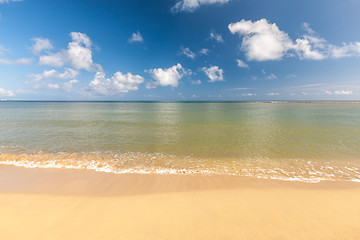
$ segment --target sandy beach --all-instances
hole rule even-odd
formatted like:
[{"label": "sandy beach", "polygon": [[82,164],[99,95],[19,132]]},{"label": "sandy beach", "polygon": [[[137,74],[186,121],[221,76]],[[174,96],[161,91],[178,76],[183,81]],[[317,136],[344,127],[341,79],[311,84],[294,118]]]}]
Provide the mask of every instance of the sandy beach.
[{"label": "sandy beach", "polygon": [[348,182],[324,182],[313,184],[224,176],[204,176],[113,174],[82,170],[44,169],[30,169],[8,166],[0,166],[0,234],[3,239],[328,239],[360,239],[360,184]]}]

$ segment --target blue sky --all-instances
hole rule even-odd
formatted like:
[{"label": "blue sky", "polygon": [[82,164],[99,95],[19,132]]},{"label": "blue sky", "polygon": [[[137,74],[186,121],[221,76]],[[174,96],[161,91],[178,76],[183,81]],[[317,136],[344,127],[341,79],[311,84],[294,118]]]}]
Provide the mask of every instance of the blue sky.
[{"label": "blue sky", "polygon": [[90,0],[54,1],[30,0],[0,0],[0,99],[43,100],[271,100],[360,100],[360,29],[357,25],[360,21],[360,0],[318,0],[314,1],[258,0],[169,0],[147,1],[143,0],[101,1]]}]

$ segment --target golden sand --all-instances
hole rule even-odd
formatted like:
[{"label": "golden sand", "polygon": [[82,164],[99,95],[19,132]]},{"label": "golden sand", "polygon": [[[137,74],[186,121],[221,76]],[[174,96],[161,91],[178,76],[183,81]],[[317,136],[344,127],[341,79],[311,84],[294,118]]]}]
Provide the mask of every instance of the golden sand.
[{"label": "golden sand", "polygon": [[332,182],[313,184],[285,182],[234,177],[202,177],[158,175],[119,175],[77,170],[45,169],[30,169],[11,167],[0,167],[0,239],[327,239],[360,239],[360,183]]}]

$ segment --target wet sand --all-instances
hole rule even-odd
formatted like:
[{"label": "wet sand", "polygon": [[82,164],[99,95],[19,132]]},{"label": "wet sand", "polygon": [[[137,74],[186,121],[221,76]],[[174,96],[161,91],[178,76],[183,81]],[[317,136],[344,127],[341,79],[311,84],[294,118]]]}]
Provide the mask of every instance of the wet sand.
[{"label": "wet sand", "polygon": [[6,166],[0,166],[0,235],[2,239],[328,239],[360,239],[360,183],[342,182],[322,182],[317,184],[263,180],[242,177],[216,176],[150,175],[128,174],[120,175],[83,170],[43,169],[30,169]]}]

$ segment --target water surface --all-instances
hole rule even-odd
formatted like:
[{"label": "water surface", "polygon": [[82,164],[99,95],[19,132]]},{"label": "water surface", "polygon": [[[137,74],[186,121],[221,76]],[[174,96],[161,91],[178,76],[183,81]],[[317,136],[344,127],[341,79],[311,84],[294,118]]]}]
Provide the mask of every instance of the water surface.
[{"label": "water surface", "polygon": [[115,172],[171,173],[184,174],[225,174],[307,181],[330,180],[360,180],[360,104],[356,102],[273,102],[189,103],[99,102],[0,102],[0,159],[2,163],[13,164],[31,167],[56,167],[87,168]]}]

